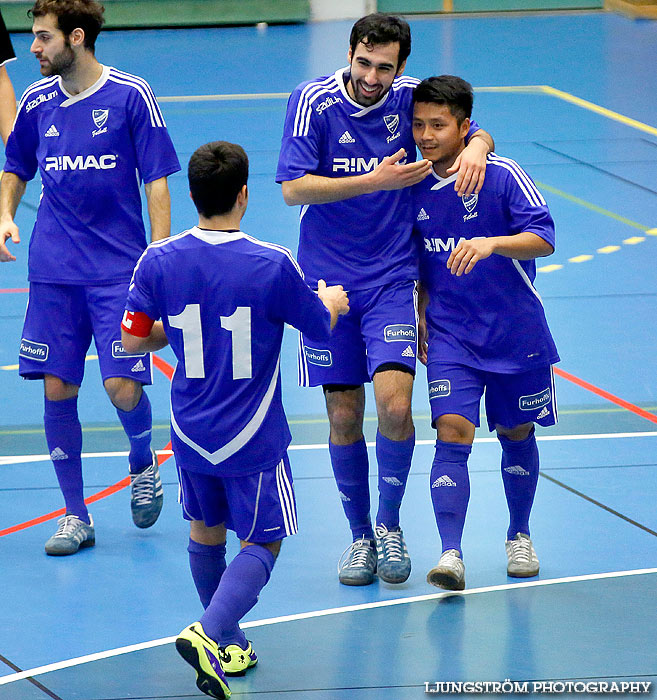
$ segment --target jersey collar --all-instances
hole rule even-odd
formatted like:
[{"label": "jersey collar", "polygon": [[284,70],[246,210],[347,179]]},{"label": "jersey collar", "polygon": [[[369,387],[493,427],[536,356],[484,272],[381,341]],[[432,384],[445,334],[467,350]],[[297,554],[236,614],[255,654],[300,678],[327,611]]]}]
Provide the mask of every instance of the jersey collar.
[{"label": "jersey collar", "polygon": [[244,233],[240,231],[226,231],[202,229],[196,226],[191,229],[191,234],[197,238],[207,243],[214,245],[231,242],[245,237]]},{"label": "jersey collar", "polygon": [[432,175],[437,182],[431,188],[431,190],[439,190],[456,180],[458,173],[454,173],[446,178],[442,178],[432,169],[430,174]]},{"label": "jersey collar", "polygon": [[355,107],[358,110],[349,116],[355,117],[361,117],[380,107],[388,100],[392,87],[388,91],[378,102],[368,107],[364,107],[351,98],[346,88],[345,79],[349,76],[350,70],[349,65],[336,71],[334,75],[342,95],[349,104]]},{"label": "jersey collar", "polygon": [[60,105],[62,107],[68,107],[89,97],[102,88],[109,78],[110,67],[102,65],[102,70],[100,78],[92,85],[77,95],[72,95],[66,91],[62,84],[61,75],[59,78],[59,88],[66,98]]}]

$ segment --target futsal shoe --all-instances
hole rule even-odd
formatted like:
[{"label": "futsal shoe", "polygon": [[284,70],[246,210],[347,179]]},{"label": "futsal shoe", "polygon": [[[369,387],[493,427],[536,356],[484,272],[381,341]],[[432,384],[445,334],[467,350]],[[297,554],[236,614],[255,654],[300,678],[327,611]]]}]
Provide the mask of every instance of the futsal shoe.
[{"label": "futsal shoe", "polygon": [[380,524],[375,527],[375,532],[377,551],[377,573],[380,579],[387,583],[397,584],[405,582],[409,577],[411,570],[411,562],[401,529],[397,527],[390,530],[384,524]]},{"label": "futsal shoe", "polygon": [[343,553],[338,564],[338,572],[339,582],[345,585],[357,586],[373,584],[374,577],[377,567],[377,554],[375,541],[368,539],[363,536],[351,544]]},{"label": "futsal shoe", "polygon": [[48,555],[55,556],[62,556],[74,554],[81,548],[91,547],[95,545],[95,533],[92,516],[89,514],[90,523],[88,524],[77,516],[72,514],[67,514],[58,520],[58,527],[54,535],[48,539],[45,545],[45,550]]},{"label": "futsal shoe", "polygon": [[134,524],[140,528],[149,528],[157,521],[163,505],[163,489],[159,471],[157,455],[152,449],[152,463],[140,473],[130,473],[131,485],[131,511]]},{"label": "futsal shoe", "polygon": [[442,553],[437,566],[431,569],[427,575],[427,582],[432,585],[446,590],[459,591],[465,589],[465,565],[457,549],[451,549]]},{"label": "futsal shoe", "polygon": [[204,693],[219,700],[225,700],[231,696],[231,692],[226,681],[226,677],[220,662],[221,654],[217,644],[205,634],[200,622],[195,622],[181,631],[175,642],[176,649],[183,659],[195,669],[197,675],[196,686]]},{"label": "futsal shoe", "polygon": [[527,534],[521,533],[517,533],[513,540],[506,540],[505,547],[508,561],[507,570],[507,575],[513,577],[518,577],[523,578],[536,576],[539,572],[539,562],[531,540]]},{"label": "futsal shoe", "polygon": [[251,643],[247,641],[247,648],[243,649],[237,644],[232,644],[225,647],[219,647],[220,662],[225,675],[230,676],[241,676],[245,675],[246,671],[257,664],[258,659],[256,654],[252,647]]}]

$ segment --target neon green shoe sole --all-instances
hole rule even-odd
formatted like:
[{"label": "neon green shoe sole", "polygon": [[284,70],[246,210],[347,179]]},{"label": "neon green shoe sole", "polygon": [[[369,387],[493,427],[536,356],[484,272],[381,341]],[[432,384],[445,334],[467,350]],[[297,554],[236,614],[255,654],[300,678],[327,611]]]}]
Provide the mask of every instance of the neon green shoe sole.
[{"label": "neon green shoe sole", "polygon": [[175,643],[177,651],[185,661],[195,669],[197,676],[196,684],[199,690],[206,694],[219,700],[227,700],[232,694],[226,681],[226,677],[220,662],[220,652],[217,644],[205,634],[200,622],[196,622],[182,630]]}]

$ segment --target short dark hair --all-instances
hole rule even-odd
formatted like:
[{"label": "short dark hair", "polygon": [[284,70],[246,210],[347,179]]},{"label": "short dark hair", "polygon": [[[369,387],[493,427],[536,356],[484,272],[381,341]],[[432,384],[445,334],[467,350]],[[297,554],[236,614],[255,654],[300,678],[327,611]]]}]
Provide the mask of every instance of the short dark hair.
[{"label": "short dark hair", "polygon": [[448,106],[451,114],[456,117],[459,127],[465,119],[471,117],[474,98],[473,89],[470,83],[458,77],[449,75],[443,75],[435,77],[431,77],[424,80],[416,87],[413,93],[413,103],[434,103]]},{"label": "short dark hair", "polygon": [[398,17],[381,13],[373,13],[359,19],[352,27],[350,38],[350,47],[353,54],[356,50],[357,45],[362,42],[367,46],[399,42],[399,53],[397,69],[407,59],[411,52],[411,31],[407,22]]},{"label": "short dark hair", "polygon": [[207,218],[231,212],[236,203],[237,195],[247,183],[249,166],[247,154],[241,146],[223,141],[216,141],[201,146],[191,156],[188,167],[188,177],[191,196],[199,214]]},{"label": "short dark hair", "polygon": [[36,0],[32,8],[28,11],[28,15],[33,18],[41,17],[50,14],[56,16],[59,29],[68,37],[74,29],[81,28],[85,34],[84,47],[93,52],[96,40],[104,23],[104,6],[95,0]]}]

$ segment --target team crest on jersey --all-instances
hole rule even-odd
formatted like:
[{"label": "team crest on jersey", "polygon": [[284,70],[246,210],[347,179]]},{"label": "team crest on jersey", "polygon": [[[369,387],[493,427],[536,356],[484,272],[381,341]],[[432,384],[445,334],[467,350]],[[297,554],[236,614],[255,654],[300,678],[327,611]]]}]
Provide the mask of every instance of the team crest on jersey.
[{"label": "team crest on jersey", "polygon": [[468,212],[463,218],[464,221],[474,218],[478,216],[478,212],[473,212],[477,205],[478,201],[478,194],[473,193],[469,195],[462,195],[462,202],[467,212]]},{"label": "team crest on jersey", "polygon": [[441,380],[436,380],[429,382],[429,401],[437,398],[449,396],[451,393],[451,384],[450,380],[445,379]]},{"label": "team crest on jersey", "polygon": [[387,115],[383,117],[386,126],[391,135],[386,139],[388,144],[401,136],[401,132],[398,131],[400,121],[399,114],[393,115]]},{"label": "team crest on jersey", "polygon": [[332,355],[329,350],[317,349],[304,346],[304,352],[308,363],[311,364],[325,367],[332,366]]},{"label": "team crest on jersey", "polygon": [[93,109],[92,112],[92,117],[97,129],[91,133],[93,137],[107,132],[106,124],[108,119],[109,109]]},{"label": "team crest on jersey", "polygon": [[116,359],[133,358],[139,358],[146,357],[147,353],[139,354],[128,354],[124,348],[120,340],[112,341],[112,357]]}]

